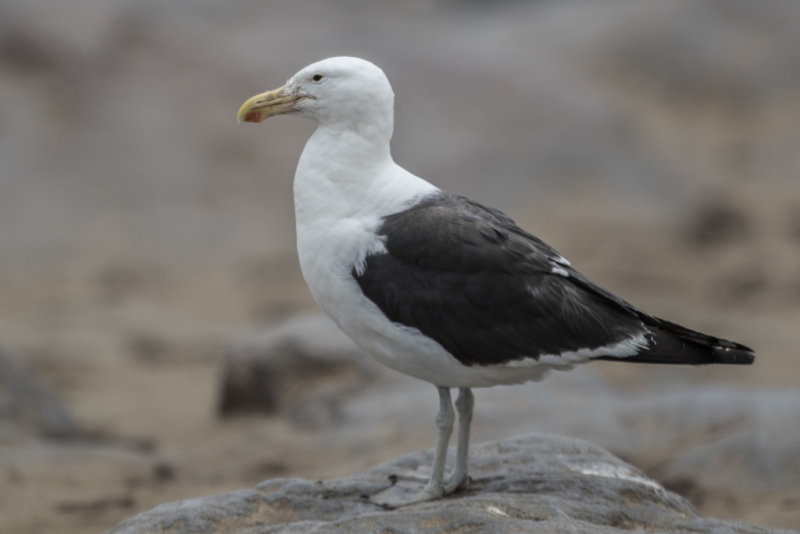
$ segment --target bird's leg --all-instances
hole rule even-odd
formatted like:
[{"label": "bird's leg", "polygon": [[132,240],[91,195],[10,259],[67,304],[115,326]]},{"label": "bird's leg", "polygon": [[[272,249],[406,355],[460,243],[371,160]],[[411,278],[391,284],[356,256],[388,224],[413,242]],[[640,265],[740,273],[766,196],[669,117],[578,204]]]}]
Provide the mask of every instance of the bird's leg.
[{"label": "bird's leg", "polygon": [[[371,501],[387,509],[393,509],[412,504],[437,499],[448,493],[450,484],[446,486],[444,482],[444,474],[449,441],[453,428],[455,416],[449,388],[445,387],[437,387],[440,403],[439,411],[436,418],[437,436],[430,478],[424,488],[414,494],[406,484],[395,484],[370,497]],[[469,430],[467,422],[467,429],[463,441],[461,435],[464,431],[459,431],[459,442],[458,455],[462,457],[461,442],[464,441],[463,461],[459,461],[455,470],[456,476],[462,476],[466,479],[466,449]],[[459,414],[463,420],[462,412],[471,414],[472,396],[468,389],[462,389],[459,398]],[[468,395],[464,397],[464,390]]]},{"label": "bird's leg", "polygon": [[443,387],[438,387],[440,406],[436,419],[437,437],[430,479],[421,491],[414,492],[405,484],[394,484],[390,487],[370,497],[371,501],[387,509],[392,509],[416,503],[433,500],[441,497],[445,494],[444,473],[449,440],[455,419],[449,388]]},{"label": "bird's leg", "polygon": [[436,418],[437,436],[431,475],[420,497],[437,498],[441,497],[445,492],[443,480],[448,446],[454,422],[454,412],[449,388],[445,387],[437,387],[439,395],[440,403],[439,411]]},{"label": "bird's leg", "polygon": [[469,388],[460,388],[458,397],[455,404],[458,415],[458,425],[457,446],[455,466],[453,472],[449,475],[445,485],[445,493],[449,494],[463,487],[466,487],[468,483],[468,455],[470,428],[474,403],[474,396]]}]

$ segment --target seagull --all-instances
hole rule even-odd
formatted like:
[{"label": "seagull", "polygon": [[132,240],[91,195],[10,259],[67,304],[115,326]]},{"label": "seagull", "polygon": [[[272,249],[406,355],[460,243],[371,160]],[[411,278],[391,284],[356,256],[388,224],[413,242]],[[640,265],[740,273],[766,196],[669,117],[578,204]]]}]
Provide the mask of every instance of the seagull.
[{"label": "seagull", "polygon": [[[384,72],[371,62],[355,57],[332,57],[304,67],[279,88],[250,97],[238,110],[238,121],[257,123],[275,115],[288,114],[311,119],[318,124],[300,156],[293,184],[299,261],[304,278],[316,302],[358,346],[391,369],[434,384],[438,392],[437,435],[430,477],[422,489],[411,494],[391,496],[377,503],[389,508],[440,498],[468,486],[468,447],[474,400],[471,388],[539,381],[551,370],[568,370],[579,364],[596,360],[673,364],[752,364],[753,350],[739,343],[704,334],[649,314],[594,284],[552,247],[526,231],[500,211],[444,191],[397,165],[389,152],[394,120],[394,92]],[[445,475],[447,448],[457,415],[458,423],[456,454],[453,471]],[[450,389],[459,389],[454,410]]]}]

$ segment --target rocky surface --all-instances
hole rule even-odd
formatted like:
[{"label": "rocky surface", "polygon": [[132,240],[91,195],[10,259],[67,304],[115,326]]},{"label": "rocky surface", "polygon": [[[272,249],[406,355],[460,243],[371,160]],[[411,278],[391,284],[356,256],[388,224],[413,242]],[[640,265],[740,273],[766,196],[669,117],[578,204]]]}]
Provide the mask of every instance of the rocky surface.
[{"label": "rocky surface", "polygon": [[307,424],[335,422],[339,417],[341,401],[352,393],[359,391],[379,373],[378,364],[361,351],[326,317],[321,314],[297,315],[261,333],[244,336],[233,343],[226,352],[220,393],[219,410],[223,416],[247,413],[273,414],[281,412],[289,414],[295,421]]},{"label": "rocky surface", "polygon": [[22,360],[0,345],[0,436],[3,442],[8,443],[22,435],[61,439],[78,437],[81,433],[78,424],[59,398],[43,386],[40,380],[24,365]]},{"label": "rocky surface", "polygon": [[326,481],[314,481],[296,478],[267,480],[254,488],[162,505],[123,522],[110,529],[107,534],[132,534],[148,531],[175,533],[366,532],[562,532],[611,534],[641,529],[649,531],[758,534],[778,531],[741,523],[700,517],[688,501],[666,490],[634,468],[598,447],[583,441],[543,435],[532,435],[476,446],[472,450],[472,481],[468,489],[443,500],[408,506],[398,510],[386,511],[370,501],[370,497],[395,484],[421,487],[432,451],[418,452],[369,469],[351,477]]}]

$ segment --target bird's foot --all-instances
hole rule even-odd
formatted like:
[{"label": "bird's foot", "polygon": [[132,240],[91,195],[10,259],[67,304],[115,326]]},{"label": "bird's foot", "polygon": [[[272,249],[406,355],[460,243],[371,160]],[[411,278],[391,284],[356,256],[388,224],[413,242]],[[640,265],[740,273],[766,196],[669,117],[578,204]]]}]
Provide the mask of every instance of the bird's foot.
[{"label": "bird's foot", "polygon": [[466,471],[461,471],[456,470],[450,474],[444,484],[444,494],[448,495],[457,491],[468,487],[470,480]]},{"label": "bird's foot", "polygon": [[376,494],[371,496],[369,500],[385,509],[394,509],[418,503],[435,500],[443,497],[446,493],[444,486],[440,483],[436,484],[429,481],[420,492],[419,486],[412,481],[395,481],[392,486]]},{"label": "bird's foot", "polygon": [[392,486],[370,497],[370,501],[386,509],[394,509],[410,505],[439,499],[464,488],[468,487],[470,480],[466,472],[454,472],[449,475],[444,483],[434,483],[429,481],[422,490],[419,490],[419,482],[412,479],[399,481],[395,476]]},{"label": "bird's foot", "polygon": [[420,491],[404,485],[396,484],[370,497],[370,501],[380,506],[385,509],[395,509],[414,504],[435,500],[441,498],[444,494],[443,490],[426,486]]},{"label": "bird's foot", "polygon": [[432,501],[441,498],[442,494],[433,493],[425,489],[416,493],[412,491],[403,490],[394,486],[377,494],[370,497],[370,501],[388,510],[396,509],[406,506],[423,502]]}]

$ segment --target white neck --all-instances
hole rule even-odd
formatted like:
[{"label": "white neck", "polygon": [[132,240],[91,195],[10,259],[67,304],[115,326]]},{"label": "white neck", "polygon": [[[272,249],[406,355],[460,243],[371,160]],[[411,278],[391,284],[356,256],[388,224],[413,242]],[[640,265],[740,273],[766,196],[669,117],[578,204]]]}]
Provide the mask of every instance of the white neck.
[{"label": "white neck", "polygon": [[334,224],[337,220],[370,216],[380,216],[399,211],[419,196],[437,190],[434,186],[404,170],[393,161],[389,146],[391,127],[363,124],[358,128],[348,124],[320,125],[308,141],[298,163],[294,185],[295,207],[298,229],[305,224]]},{"label": "white neck", "polygon": [[[368,134],[370,129],[321,125],[307,142],[299,162],[294,183],[294,196],[297,231],[297,246],[301,269],[313,296],[324,310],[347,332],[354,334],[364,327],[363,307],[355,302],[363,298],[352,275],[353,271],[363,272],[367,256],[385,251],[384,238],[378,234],[383,217],[407,209],[423,197],[438,191],[436,187],[406,171],[392,160],[389,150],[390,132]],[[342,314],[343,309],[353,311]]]}]

